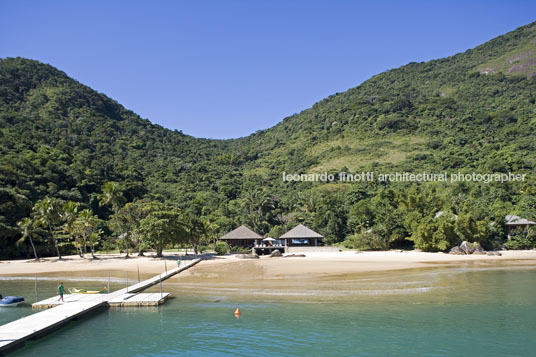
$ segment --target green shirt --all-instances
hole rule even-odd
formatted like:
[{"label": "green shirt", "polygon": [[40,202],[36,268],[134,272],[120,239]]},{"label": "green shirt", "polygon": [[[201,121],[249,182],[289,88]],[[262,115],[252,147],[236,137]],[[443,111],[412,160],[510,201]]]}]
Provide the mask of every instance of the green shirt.
[{"label": "green shirt", "polygon": [[58,287],[58,291],[60,295],[63,295],[64,291],[64,287],[63,285],[59,285]]}]

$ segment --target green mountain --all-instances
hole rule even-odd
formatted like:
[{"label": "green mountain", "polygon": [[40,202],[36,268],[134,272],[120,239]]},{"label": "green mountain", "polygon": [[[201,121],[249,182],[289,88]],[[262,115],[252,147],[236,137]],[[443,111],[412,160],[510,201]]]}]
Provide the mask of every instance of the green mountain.
[{"label": "green mountain", "polygon": [[[276,235],[300,221],[321,232],[331,244],[347,239],[347,244],[370,248],[412,244],[425,249],[444,249],[461,239],[479,236],[481,243],[491,245],[504,237],[503,216],[508,213],[516,213],[536,220],[536,207],[534,178],[536,114],[536,21],[453,57],[406,65],[377,75],[353,89],[330,96],[298,114],[286,118],[275,127],[235,140],[211,140],[194,138],[151,123],[104,95],[74,80],[51,66],[23,58],[0,59],[0,256],[26,255],[26,250],[14,244],[21,237],[15,223],[30,214],[33,203],[46,196],[79,202],[107,220],[112,211],[99,205],[97,197],[105,181],[119,182],[127,202],[143,198],[175,204],[196,215],[211,220],[223,233],[244,222],[261,233]],[[522,173],[527,175],[524,181],[507,183],[447,182],[414,183],[406,182],[284,182],[283,173],[331,173],[335,175],[342,171],[350,173],[433,172]],[[432,241],[452,227],[447,246],[421,244],[422,239]],[[439,210],[461,217],[450,225],[433,219]]]}]

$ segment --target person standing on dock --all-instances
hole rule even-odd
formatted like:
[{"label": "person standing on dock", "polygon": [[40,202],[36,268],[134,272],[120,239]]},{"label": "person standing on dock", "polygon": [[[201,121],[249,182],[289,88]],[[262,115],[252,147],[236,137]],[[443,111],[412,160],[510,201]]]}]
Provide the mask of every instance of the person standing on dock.
[{"label": "person standing on dock", "polygon": [[63,282],[60,282],[60,285],[58,287],[58,291],[59,297],[58,301],[60,301],[60,299],[63,303],[64,302],[64,298],[63,297],[64,293],[64,289]]}]

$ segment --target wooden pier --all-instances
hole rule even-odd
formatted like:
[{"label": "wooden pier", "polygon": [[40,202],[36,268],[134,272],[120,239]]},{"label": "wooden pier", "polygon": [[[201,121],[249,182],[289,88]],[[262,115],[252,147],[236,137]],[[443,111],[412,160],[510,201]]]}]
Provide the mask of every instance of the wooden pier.
[{"label": "wooden pier", "polygon": [[52,331],[85,314],[112,306],[126,307],[131,306],[156,306],[165,302],[170,295],[169,293],[138,293],[198,264],[202,259],[196,259],[186,264],[180,266],[141,282],[108,294],[64,294],[64,303],[58,302],[58,296],[52,297],[31,305],[34,309],[48,309],[0,326],[0,356],[24,345],[25,341],[40,337]]}]

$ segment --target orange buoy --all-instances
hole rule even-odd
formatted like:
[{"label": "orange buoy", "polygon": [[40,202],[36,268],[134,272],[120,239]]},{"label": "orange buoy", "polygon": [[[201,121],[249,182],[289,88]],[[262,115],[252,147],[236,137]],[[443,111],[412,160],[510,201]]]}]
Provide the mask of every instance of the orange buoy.
[{"label": "orange buoy", "polygon": [[236,309],[234,314],[236,315],[234,316],[238,316],[236,317],[240,316],[241,313],[239,308]]}]

